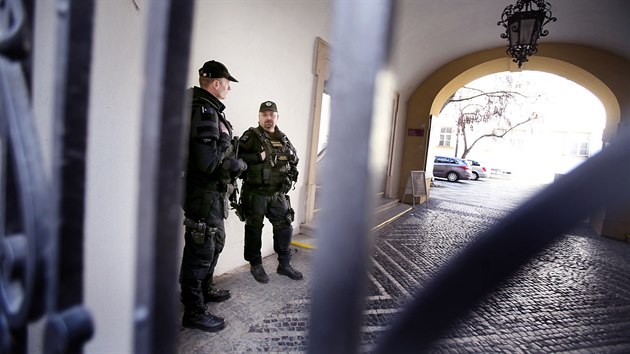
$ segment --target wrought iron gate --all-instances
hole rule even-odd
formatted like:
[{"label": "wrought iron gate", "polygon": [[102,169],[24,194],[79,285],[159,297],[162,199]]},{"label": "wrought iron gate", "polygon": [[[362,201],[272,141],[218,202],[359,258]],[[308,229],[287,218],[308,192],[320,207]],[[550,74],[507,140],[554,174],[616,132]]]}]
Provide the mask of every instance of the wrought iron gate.
[{"label": "wrought iron gate", "polygon": [[[46,333],[41,340],[46,353],[79,352],[94,331],[90,316],[82,305],[83,271],[83,210],[85,182],[85,155],[94,0],[59,0],[58,76],[55,112],[56,130],[52,173],[45,170],[33,118],[29,77],[31,61],[32,1],[0,0],[0,272],[0,353],[26,353],[29,323],[44,317]],[[366,286],[369,249],[367,219],[373,203],[369,164],[370,121],[377,73],[388,61],[394,1],[338,2],[334,6],[334,92],[338,99],[331,118],[336,128],[330,135],[330,171],[347,170],[324,193],[321,249],[316,257],[309,348],[310,353],[357,353],[362,303]],[[630,128],[620,127],[617,139],[596,156],[528,202],[471,245],[412,301],[378,343],[376,353],[422,352],[445,331],[446,327],[530,258],[580,218],[600,208],[630,198]],[[176,194],[158,195],[163,186],[177,185],[183,137],[183,97],[174,93],[183,89],[189,49],[193,1],[162,0],[149,3],[150,33],[147,67],[159,84],[146,92],[143,117],[158,117],[158,123],[143,137],[141,174],[146,177],[142,192],[149,197],[140,202],[139,241],[152,246],[139,250],[137,271],[150,275],[137,284],[135,344],[136,353],[175,352],[176,296],[171,279],[177,274],[171,234],[179,224]],[[473,282],[478,286],[464,294],[453,290],[464,282]],[[337,197],[356,195],[348,215],[348,203],[339,203]],[[496,272],[489,274],[478,267],[481,262],[491,262]],[[617,173],[601,174],[614,166]],[[154,106],[156,97],[163,105]]]},{"label": "wrought iron gate", "polygon": [[30,86],[32,16],[35,4],[31,1],[3,0],[0,4],[0,134],[1,138],[0,199],[0,252],[2,277],[0,281],[0,351],[4,353],[29,353],[27,338],[29,323],[43,317],[45,333],[41,337],[44,353],[80,352],[84,342],[92,336],[93,328],[90,316],[82,305],[83,291],[83,240],[85,155],[93,9],[93,1],[59,1],[58,13],[59,19],[56,96],[54,117],[56,130],[54,142],[52,172],[46,171],[33,115]]}]

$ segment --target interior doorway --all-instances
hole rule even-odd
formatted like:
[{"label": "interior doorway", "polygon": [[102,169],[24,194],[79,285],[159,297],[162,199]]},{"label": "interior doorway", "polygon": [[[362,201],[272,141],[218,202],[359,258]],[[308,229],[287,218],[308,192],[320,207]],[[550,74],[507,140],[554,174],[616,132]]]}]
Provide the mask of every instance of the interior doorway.
[{"label": "interior doorway", "polygon": [[322,169],[322,164],[325,163],[325,155],[328,135],[330,111],[330,105],[332,98],[326,86],[326,83],[330,76],[331,61],[330,56],[330,45],[319,36],[316,41],[315,87],[314,107],[313,112],[311,128],[311,139],[308,162],[306,181],[306,193],[305,224],[309,224],[312,222],[317,210],[316,203],[318,191],[322,187],[318,181],[318,170]]}]

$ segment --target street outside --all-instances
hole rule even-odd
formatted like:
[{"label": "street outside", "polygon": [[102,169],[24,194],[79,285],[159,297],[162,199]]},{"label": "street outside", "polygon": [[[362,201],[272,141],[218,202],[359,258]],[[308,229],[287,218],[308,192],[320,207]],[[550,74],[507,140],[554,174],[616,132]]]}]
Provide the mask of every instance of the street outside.
[{"label": "street outside", "polygon": [[430,189],[430,198],[433,197],[454,202],[461,201],[466,204],[484,206],[505,210],[512,210],[529,197],[548,186],[551,182],[545,183],[541,183],[539,179],[532,181],[522,176],[514,175],[492,175],[488,178],[481,178],[477,180],[463,180],[453,183],[446,180],[437,178],[433,180],[433,185]]}]

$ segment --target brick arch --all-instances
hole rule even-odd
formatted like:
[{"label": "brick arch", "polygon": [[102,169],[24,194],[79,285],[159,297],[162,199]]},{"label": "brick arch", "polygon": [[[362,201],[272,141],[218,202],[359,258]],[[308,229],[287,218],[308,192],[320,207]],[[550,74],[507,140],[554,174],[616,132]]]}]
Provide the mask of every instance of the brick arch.
[{"label": "brick arch", "polygon": [[[630,61],[612,53],[591,47],[573,44],[552,43],[539,46],[539,53],[523,65],[524,69],[548,72],[564,77],[588,89],[602,102],[606,113],[606,125],[603,136],[604,141],[614,137],[620,120],[630,120],[630,89],[623,79],[630,77]],[[505,48],[495,48],[470,54],[455,60],[441,67],[419,84],[407,103],[407,128],[424,128],[428,130],[430,116],[439,114],[447,100],[456,90],[471,81],[484,76],[504,71],[514,71],[518,68],[505,53]],[[405,136],[401,173],[400,186],[404,188],[406,179],[411,170],[425,170],[428,147],[429,133],[421,137],[413,136]]]}]

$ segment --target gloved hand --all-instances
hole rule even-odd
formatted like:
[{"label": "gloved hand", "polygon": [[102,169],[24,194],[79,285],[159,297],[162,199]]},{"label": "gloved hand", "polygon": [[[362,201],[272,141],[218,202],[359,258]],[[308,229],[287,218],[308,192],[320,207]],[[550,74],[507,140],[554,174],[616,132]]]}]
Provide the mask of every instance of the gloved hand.
[{"label": "gloved hand", "polygon": [[227,158],[223,160],[222,164],[222,168],[231,172],[235,172],[244,171],[247,169],[247,164],[241,159]]},{"label": "gloved hand", "polygon": [[295,167],[292,167],[287,173],[288,178],[293,182],[297,182],[298,178],[299,172]]}]

